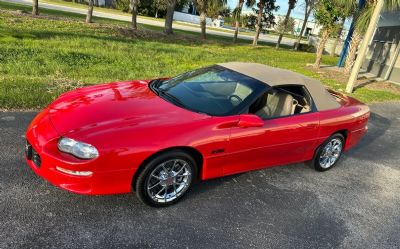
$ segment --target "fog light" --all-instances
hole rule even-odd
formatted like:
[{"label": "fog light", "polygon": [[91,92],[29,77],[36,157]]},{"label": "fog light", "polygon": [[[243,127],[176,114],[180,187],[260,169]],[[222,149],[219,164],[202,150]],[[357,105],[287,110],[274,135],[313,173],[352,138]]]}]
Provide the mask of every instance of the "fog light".
[{"label": "fog light", "polygon": [[65,169],[57,166],[56,167],[57,170],[66,174],[77,176],[90,176],[94,173],[93,172],[89,171],[77,171]]}]

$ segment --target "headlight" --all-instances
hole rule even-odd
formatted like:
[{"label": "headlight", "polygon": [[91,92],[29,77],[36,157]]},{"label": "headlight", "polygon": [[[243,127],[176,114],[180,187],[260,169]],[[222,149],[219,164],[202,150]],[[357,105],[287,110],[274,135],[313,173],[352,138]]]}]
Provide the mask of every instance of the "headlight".
[{"label": "headlight", "polygon": [[96,148],[92,145],[76,141],[72,139],[64,137],[59,140],[58,145],[59,150],[63,152],[71,154],[79,158],[84,159],[91,159],[95,158],[99,156],[99,154]]}]

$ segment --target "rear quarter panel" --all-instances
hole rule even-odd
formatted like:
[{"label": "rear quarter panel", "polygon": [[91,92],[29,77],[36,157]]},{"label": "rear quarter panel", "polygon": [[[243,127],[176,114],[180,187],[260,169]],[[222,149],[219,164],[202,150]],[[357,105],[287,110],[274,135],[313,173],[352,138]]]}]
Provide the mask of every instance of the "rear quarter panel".
[{"label": "rear quarter panel", "polygon": [[317,144],[322,144],[328,137],[339,131],[344,131],[346,135],[346,141],[344,150],[347,150],[356,145],[368,129],[367,125],[370,114],[369,107],[355,99],[344,95],[339,95],[340,99],[341,107],[337,109],[322,111],[320,113],[320,124],[319,143]]}]

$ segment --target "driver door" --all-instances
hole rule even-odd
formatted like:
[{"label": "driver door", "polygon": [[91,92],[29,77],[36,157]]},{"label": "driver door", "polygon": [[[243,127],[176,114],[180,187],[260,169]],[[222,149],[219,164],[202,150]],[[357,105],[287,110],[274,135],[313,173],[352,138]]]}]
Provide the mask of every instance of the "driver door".
[{"label": "driver door", "polygon": [[263,127],[249,127],[247,128],[233,127],[231,131],[229,147],[228,148],[230,163],[224,167],[223,174],[228,175],[257,169],[303,161],[311,158],[316,147],[319,129],[319,112],[310,112],[273,118],[264,120]]}]

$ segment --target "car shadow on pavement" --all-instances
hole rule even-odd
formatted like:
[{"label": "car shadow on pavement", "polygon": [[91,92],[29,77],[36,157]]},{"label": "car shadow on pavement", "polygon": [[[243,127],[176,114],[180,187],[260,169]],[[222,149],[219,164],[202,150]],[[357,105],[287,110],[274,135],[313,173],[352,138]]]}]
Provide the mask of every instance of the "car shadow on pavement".
[{"label": "car shadow on pavement", "polygon": [[376,145],[379,144],[377,140],[384,139],[386,138],[382,138],[390,128],[392,124],[392,121],[376,113],[371,112],[370,119],[368,125],[368,130],[366,134],[360,141],[357,145],[348,151],[345,155],[348,157],[361,158],[371,160],[378,160],[384,158],[398,150],[395,146],[386,146],[384,150],[379,150],[379,153],[376,153],[378,149]]}]

